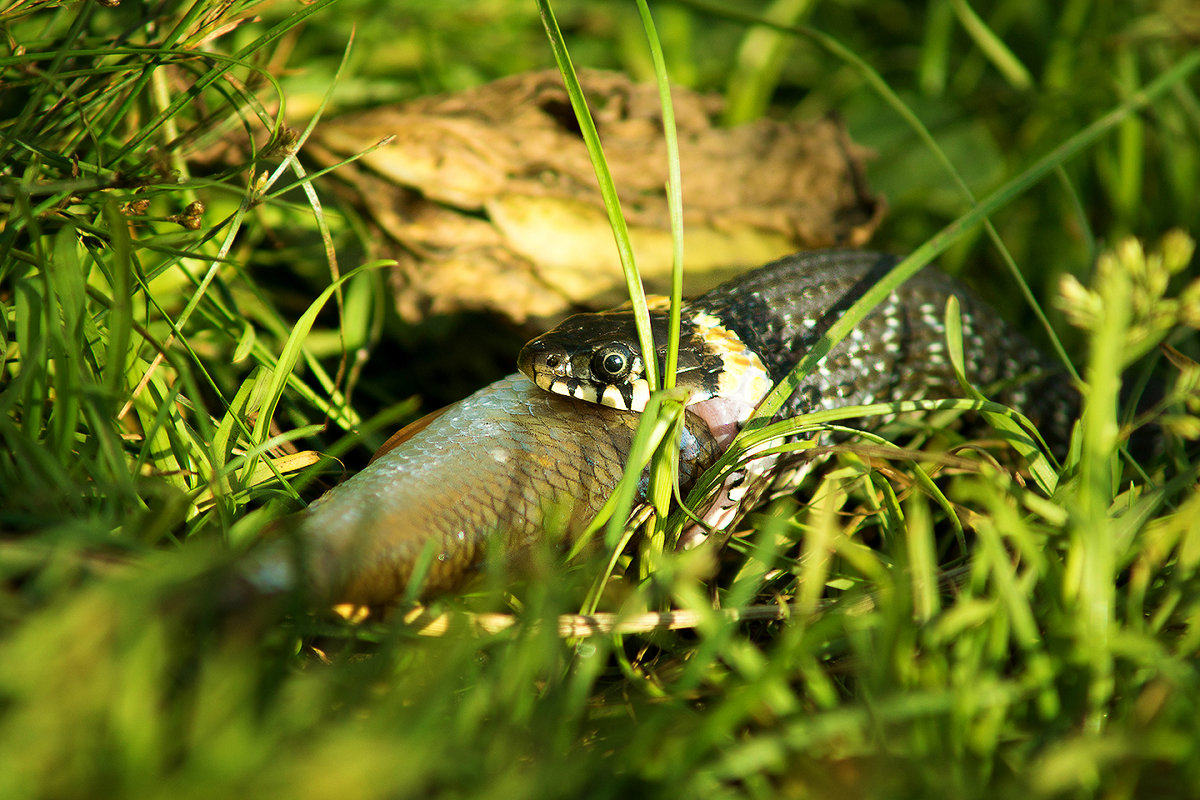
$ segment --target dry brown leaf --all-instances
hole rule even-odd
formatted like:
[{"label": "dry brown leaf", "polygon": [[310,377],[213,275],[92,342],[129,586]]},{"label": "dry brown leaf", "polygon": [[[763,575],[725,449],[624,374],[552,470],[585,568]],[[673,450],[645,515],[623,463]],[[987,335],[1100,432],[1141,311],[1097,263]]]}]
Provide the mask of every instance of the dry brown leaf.
[{"label": "dry brown leaf", "polygon": [[[394,282],[398,310],[408,319],[463,309],[491,309],[522,322],[530,318],[551,319],[578,307],[610,305],[624,297],[622,272],[594,175],[558,72],[546,71],[514,76],[452,95],[429,97],[332,120],[318,127],[306,150],[325,164],[337,163],[393,136],[388,144],[335,171],[383,231],[379,254],[398,259]],[[884,205],[866,189],[861,163],[864,153],[834,120],[782,121],[763,119],[731,129],[716,128],[721,99],[674,87],[673,92],[683,175],[687,291],[700,291],[741,270],[800,249],[865,243],[878,224]],[[628,221],[639,267],[650,290],[663,290],[670,275],[671,240],[665,193],[666,161],[657,89],[653,84],[637,85],[618,73],[583,71],[580,75]]]}]

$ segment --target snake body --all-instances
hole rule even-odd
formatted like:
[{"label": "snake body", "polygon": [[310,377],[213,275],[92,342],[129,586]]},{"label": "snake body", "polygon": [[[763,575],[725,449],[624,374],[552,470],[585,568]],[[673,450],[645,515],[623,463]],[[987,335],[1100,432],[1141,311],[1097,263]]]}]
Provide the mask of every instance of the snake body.
[{"label": "snake body", "polygon": [[[994,398],[1026,413],[1050,440],[1065,441],[1074,406],[1074,393],[1060,368],[994,311],[948,275],[928,267],[894,291],[820,362],[819,366],[802,381],[778,414],[782,417],[858,404],[963,396],[946,351],[945,311],[948,298],[957,297],[961,308],[966,377],[977,386],[995,390]],[[896,257],[871,251],[831,251],[799,253],[752,270],[686,303],[683,307],[677,385],[691,390],[690,407],[708,421],[718,441],[727,442],[777,381],[789,372],[843,311],[898,263]],[[519,355],[519,368],[542,389],[614,407],[639,411],[649,393],[631,310],[617,310],[572,316],[556,328],[529,342]],[[667,310],[657,307],[650,314],[660,365],[665,361]]]}]

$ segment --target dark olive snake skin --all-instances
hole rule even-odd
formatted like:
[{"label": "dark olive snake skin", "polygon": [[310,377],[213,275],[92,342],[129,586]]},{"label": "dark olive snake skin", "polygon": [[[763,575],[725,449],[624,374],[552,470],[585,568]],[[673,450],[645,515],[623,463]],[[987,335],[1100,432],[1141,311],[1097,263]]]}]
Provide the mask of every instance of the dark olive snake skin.
[{"label": "dark olive snake skin", "polygon": [[[859,404],[963,396],[946,353],[944,317],[949,296],[957,297],[961,306],[966,377],[997,401],[1013,406],[1031,418],[1049,442],[1065,443],[1078,398],[1062,370],[1015,329],[948,275],[927,267],[894,291],[818,364],[801,383],[780,412],[780,417]],[[842,312],[899,261],[895,256],[871,252],[834,250],[795,254],[748,272],[684,304],[679,384],[694,389],[693,401],[700,403],[732,393],[731,371],[764,369],[765,380],[754,381],[738,400],[739,423],[771,386],[785,376]],[[527,344],[519,359],[520,369],[543,388],[608,405],[636,408],[641,392],[617,385],[642,380],[632,313],[628,309],[573,316],[557,328]],[[651,313],[660,363],[665,357],[666,310]],[[617,366],[613,353],[629,353],[630,369],[606,372],[606,363]]]}]

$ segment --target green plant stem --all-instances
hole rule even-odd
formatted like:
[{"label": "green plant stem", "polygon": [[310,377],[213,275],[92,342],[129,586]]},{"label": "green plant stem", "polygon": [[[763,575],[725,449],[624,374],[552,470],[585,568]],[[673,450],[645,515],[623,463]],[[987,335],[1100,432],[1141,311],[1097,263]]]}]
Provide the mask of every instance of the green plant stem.
[{"label": "green plant stem", "polygon": [[598,133],[590,113],[562,34],[548,0],[537,0],[537,6],[557,65],[563,77],[566,89],[592,163],[619,254],[636,323],[640,346],[645,366],[645,376],[652,392],[660,387],[655,346],[653,341],[645,295],[637,269],[626,223],[622,213],[618,194],[604,156]]}]

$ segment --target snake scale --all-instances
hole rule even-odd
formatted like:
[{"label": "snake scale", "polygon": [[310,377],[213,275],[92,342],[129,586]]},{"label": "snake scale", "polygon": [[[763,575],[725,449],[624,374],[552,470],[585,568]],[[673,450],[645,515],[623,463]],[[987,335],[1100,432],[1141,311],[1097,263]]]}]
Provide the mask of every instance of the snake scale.
[{"label": "snake scale", "polygon": [[[1074,393],[1061,370],[998,314],[946,274],[928,267],[892,292],[802,382],[780,410],[778,418],[860,404],[963,396],[947,354],[945,319],[947,299],[957,297],[961,310],[966,378],[1046,427],[1048,440],[1064,441],[1074,411]],[[752,270],[684,304],[676,385],[690,390],[689,408],[708,420],[719,442],[727,442],[774,385],[791,370],[844,310],[899,262],[894,256],[874,252],[829,250],[795,254]],[[623,309],[576,315],[526,344],[517,361],[522,372],[544,390],[616,408],[643,411],[649,391],[631,310]],[[659,306],[650,313],[661,373],[666,357],[667,310]]]},{"label": "snake scale", "polygon": [[[367,467],[320,498],[290,521],[290,547],[267,546],[245,575],[255,592],[273,593],[304,585],[325,600],[378,605],[455,590],[490,563],[518,564],[532,546],[575,540],[613,491],[629,457],[640,411],[649,396],[630,311],[618,310],[573,316],[524,347],[518,363],[528,378],[512,375],[398,433]],[[751,271],[685,304],[678,384],[691,390],[679,462],[683,488],[716,460],[765,394],[856,298],[897,262],[894,257],[858,251],[800,253]],[[819,364],[782,408],[780,417],[874,401],[962,396],[945,352],[943,314],[950,295],[961,302],[967,377],[997,398],[1026,412],[1048,440],[1065,441],[1076,399],[1066,376],[1016,330],[945,274],[927,268],[898,288]],[[749,502],[753,472],[748,464],[736,485],[729,481],[703,518],[718,528]],[[652,313],[655,342],[666,342],[666,311]],[[757,477],[773,479],[780,466],[760,458]]]}]

